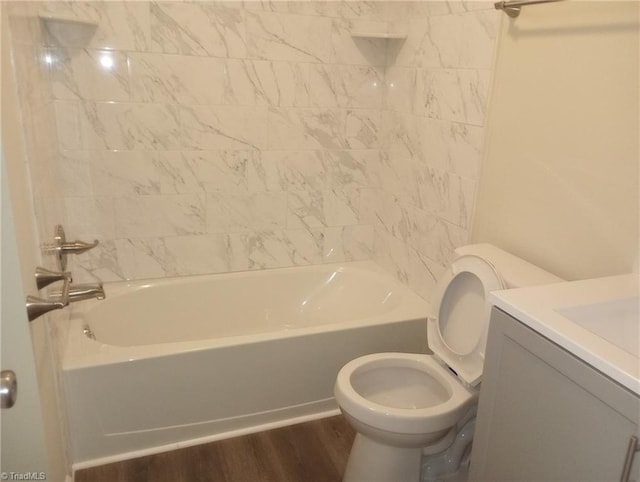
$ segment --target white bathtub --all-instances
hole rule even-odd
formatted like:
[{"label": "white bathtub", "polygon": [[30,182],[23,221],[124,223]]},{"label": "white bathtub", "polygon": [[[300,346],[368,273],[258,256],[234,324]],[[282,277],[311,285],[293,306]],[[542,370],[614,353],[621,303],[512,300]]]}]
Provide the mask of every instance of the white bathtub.
[{"label": "white bathtub", "polygon": [[[332,394],[335,376],[343,364],[360,355],[380,351],[424,352],[426,348],[426,325],[427,303],[370,262],[351,263],[135,282],[105,283],[107,299],[74,304],[63,354],[63,374],[72,461],[77,468],[222,438],[338,413]],[[87,325],[97,338],[93,341],[82,332]]]}]

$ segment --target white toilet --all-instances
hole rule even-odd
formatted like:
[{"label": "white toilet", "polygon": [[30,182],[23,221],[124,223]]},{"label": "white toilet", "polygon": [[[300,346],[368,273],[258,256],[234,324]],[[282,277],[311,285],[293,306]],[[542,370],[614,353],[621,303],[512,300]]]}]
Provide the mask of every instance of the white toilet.
[{"label": "white toilet", "polygon": [[473,431],[491,307],[487,300],[488,293],[494,290],[558,282],[562,280],[519,258],[488,244],[479,244],[457,248],[455,259],[438,284],[427,323],[428,345],[435,354],[380,353],[363,356],[348,363],[339,371],[333,393],[341,410],[357,432],[343,480],[347,482],[416,482],[421,480],[439,480],[453,477],[468,459]]}]

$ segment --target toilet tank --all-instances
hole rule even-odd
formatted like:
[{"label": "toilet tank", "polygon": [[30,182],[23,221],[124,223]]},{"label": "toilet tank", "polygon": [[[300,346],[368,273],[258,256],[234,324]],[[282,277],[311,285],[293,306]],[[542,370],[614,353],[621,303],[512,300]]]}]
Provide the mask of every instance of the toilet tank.
[{"label": "toilet tank", "polygon": [[566,281],[528,262],[493,245],[486,243],[481,243],[460,247],[455,250],[455,254],[456,258],[464,255],[474,255],[484,259],[491,263],[502,278],[505,284],[505,288],[515,288],[556,283]]}]

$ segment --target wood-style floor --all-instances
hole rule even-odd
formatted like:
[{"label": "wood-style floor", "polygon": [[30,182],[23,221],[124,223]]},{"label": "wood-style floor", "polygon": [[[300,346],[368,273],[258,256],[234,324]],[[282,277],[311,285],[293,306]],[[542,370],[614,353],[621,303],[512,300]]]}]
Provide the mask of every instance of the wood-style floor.
[{"label": "wood-style floor", "polygon": [[335,482],[339,482],[344,471],[355,433],[341,415],[277,429],[125,461],[78,471],[75,475],[74,482]]}]

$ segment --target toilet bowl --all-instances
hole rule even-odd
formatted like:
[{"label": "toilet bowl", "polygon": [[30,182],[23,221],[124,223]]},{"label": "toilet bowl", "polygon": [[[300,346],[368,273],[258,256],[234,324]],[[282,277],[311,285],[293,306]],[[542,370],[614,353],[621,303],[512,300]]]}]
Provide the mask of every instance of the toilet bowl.
[{"label": "toilet bowl", "polygon": [[[468,460],[468,447],[473,430],[473,416],[478,399],[491,305],[486,301],[490,291],[560,281],[557,277],[491,245],[481,244],[456,249],[456,257],[438,283],[427,322],[428,345],[435,354],[382,353],[370,354],[348,362],[338,373],[334,390],[335,399],[345,417],[357,432],[343,479],[347,482],[418,482],[421,476],[421,467],[426,467],[424,477],[444,477],[457,471],[464,460]],[[425,463],[424,457],[432,457],[431,463]]]},{"label": "toilet bowl", "polygon": [[343,412],[357,431],[377,441],[399,447],[423,447],[436,443],[445,436],[475,402],[477,395],[453,379],[448,371],[431,356],[402,353],[381,353],[360,357],[346,364],[338,374],[335,390],[335,395]]}]

